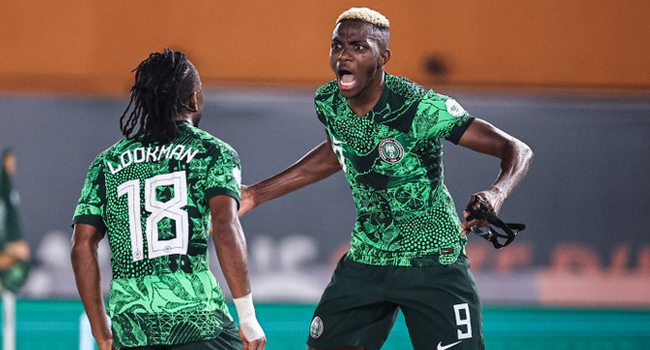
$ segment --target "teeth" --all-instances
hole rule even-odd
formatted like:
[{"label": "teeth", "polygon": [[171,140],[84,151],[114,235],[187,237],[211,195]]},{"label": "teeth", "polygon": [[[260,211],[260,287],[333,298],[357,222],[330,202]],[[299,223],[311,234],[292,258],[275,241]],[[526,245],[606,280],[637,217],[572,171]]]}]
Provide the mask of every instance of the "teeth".
[{"label": "teeth", "polygon": [[352,74],[344,74],[339,78],[340,86],[343,88],[351,88],[355,85],[356,81],[356,80]]}]

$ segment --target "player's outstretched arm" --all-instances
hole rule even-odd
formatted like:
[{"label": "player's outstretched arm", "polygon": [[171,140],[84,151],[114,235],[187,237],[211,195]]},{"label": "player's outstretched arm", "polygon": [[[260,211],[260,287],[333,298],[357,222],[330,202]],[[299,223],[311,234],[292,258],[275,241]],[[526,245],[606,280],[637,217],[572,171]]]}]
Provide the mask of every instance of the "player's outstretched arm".
[{"label": "player's outstretched arm", "polygon": [[71,260],[78,291],[91,325],[92,333],[98,345],[100,350],[114,350],[113,337],[107,318],[100,283],[101,279],[99,265],[97,255],[98,244],[102,237],[101,233],[92,225],[82,224],[75,224],[72,239]]},{"label": "player's outstretched arm", "polygon": [[321,180],[339,171],[341,168],[337,158],[330,147],[329,140],[323,142],[311,150],[290,167],[278,174],[251,186],[242,186],[242,199],[238,215],[242,216],[264,202],[271,200],[289,193],[310,184]]},{"label": "player's outstretched arm", "polygon": [[[526,176],[534,155],[530,147],[523,142],[499,129],[487,122],[477,118],[468,128],[459,141],[459,145],[478,152],[494,156],[500,159],[500,172],[494,183],[487,189],[471,196],[469,204],[476,204],[476,194],[480,195],[486,200],[489,211],[496,215],[500,210],[508,197]],[[485,226],[485,224],[473,220],[462,224],[463,230],[468,230],[475,225]]]},{"label": "player's outstretched arm", "polygon": [[228,196],[219,195],[211,198],[209,202],[212,219],[213,238],[219,263],[233,297],[239,320],[240,333],[245,350],[263,350],[266,343],[265,334],[257,320],[253,303],[248,274],[246,241],[237,214],[237,204],[235,200]]}]

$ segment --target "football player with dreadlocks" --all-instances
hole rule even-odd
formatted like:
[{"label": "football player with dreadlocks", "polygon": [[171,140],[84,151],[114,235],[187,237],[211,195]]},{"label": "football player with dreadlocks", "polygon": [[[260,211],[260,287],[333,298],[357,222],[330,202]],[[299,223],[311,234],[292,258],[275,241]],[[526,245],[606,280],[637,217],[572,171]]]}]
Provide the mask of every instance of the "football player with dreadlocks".
[{"label": "football player with dreadlocks", "polygon": [[[130,101],[120,120],[120,126],[124,138],[97,156],[89,169],[73,219],[74,228],[71,258],[79,293],[91,324],[93,334],[101,350],[121,349],[182,350],[195,349],[226,350],[243,349],[263,350],[267,341],[255,315],[247,269],[246,243],[237,214],[240,197],[241,170],[238,155],[229,145],[198,128],[203,108],[202,84],[197,70],[182,52],[166,49],[152,54],[135,69],[135,82],[131,90]],[[208,267],[208,240],[211,228],[218,259],[232,294],[239,319],[239,335],[224,300],[224,294]],[[106,234],[111,250],[112,277],[108,301],[109,325],[102,295],[96,245]]]}]

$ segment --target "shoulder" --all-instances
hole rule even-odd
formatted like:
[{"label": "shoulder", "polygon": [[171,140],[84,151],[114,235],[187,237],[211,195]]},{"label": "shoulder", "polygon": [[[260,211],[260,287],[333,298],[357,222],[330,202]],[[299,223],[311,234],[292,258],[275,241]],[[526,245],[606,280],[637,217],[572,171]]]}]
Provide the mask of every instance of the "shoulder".
[{"label": "shoulder", "polygon": [[420,99],[424,98],[427,92],[422,86],[406,78],[401,76],[397,76],[386,73],[385,84],[386,88],[390,90],[394,94],[398,95],[406,99]]},{"label": "shoulder", "polygon": [[192,144],[196,145],[200,145],[204,148],[212,148],[217,147],[223,142],[215,136],[208,132],[195,126],[185,123],[178,126],[181,131],[181,135],[179,135],[180,140],[176,142]]},{"label": "shoulder", "polygon": [[91,167],[99,166],[106,162],[109,159],[113,159],[119,156],[125,149],[128,143],[133,142],[126,138],[122,138],[117,142],[104,150],[97,155],[93,161]]},{"label": "shoulder", "polygon": [[431,105],[440,110],[446,112],[451,115],[455,117],[460,117],[466,115],[467,111],[452,97],[436,92],[432,90],[428,90],[426,94],[423,99],[426,103]]},{"label": "shoulder", "polygon": [[138,135],[130,138],[124,137],[119,140],[115,143],[100,153],[97,157],[100,158],[109,158],[119,156],[124,152],[133,147],[138,147],[142,146],[142,137]]},{"label": "shoulder", "polygon": [[330,96],[339,92],[338,87],[336,80],[332,80],[327,83],[319,87],[316,91],[315,95],[317,100],[326,97]]},{"label": "shoulder", "polygon": [[315,104],[316,114],[321,122],[325,123],[327,116],[332,116],[337,114],[341,107],[345,105],[345,100],[341,95],[336,80],[332,80],[317,89],[314,100]]},{"label": "shoulder", "polygon": [[214,144],[220,155],[236,161],[240,160],[239,159],[239,156],[237,152],[232,146],[225,142],[217,138]]},{"label": "shoulder", "polygon": [[188,131],[192,133],[199,143],[201,143],[203,147],[208,153],[212,153],[217,156],[225,156],[231,158],[238,158],[238,155],[235,149],[229,144],[208,132],[200,128],[188,125]]},{"label": "shoulder", "polygon": [[455,99],[449,96],[442,94],[431,89],[426,89],[422,86],[404,77],[386,74],[386,87],[392,92],[406,99],[412,99],[419,100],[424,103],[433,105],[436,108],[448,112],[453,115],[460,115],[464,114],[464,110]]}]

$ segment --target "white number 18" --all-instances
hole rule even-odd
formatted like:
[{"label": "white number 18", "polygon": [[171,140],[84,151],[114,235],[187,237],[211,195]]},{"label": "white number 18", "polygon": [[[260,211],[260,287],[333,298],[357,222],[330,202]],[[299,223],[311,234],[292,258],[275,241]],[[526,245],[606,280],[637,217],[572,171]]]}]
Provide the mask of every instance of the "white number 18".
[{"label": "white number 18", "polygon": [[[188,214],[183,208],[187,203],[187,185],[185,171],[179,171],[173,173],[158,175],[145,180],[144,186],[145,192],[145,208],[150,214],[146,221],[145,229],[148,245],[148,259],[173,254],[186,254],[189,240],[189,225]],[[119,185],[117,193],[118,197],[127,195],[132,252],[134,262],[144,259],[143,248],[143,235],[141,222],[140,179],[135,179]],[[165,240],[160,240],[158,224],[164,217],[173,220],[175,224],[176,238]],[[160,186],[173,186],[173,197],[164,203],[156,199],[156,189]]]}]

